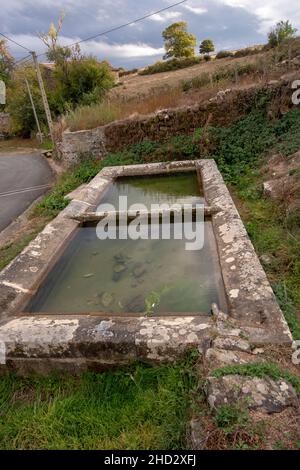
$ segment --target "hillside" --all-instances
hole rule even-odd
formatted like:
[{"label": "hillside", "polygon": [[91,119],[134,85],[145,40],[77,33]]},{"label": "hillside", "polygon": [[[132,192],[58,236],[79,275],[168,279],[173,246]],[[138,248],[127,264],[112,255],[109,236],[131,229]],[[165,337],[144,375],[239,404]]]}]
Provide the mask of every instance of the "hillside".
[{"label": "hillside", "polygon": [[202,62],[199,64],[181,69],[168,72],[163,72],[150,75],[140,75],[137,73],[125,76],[120,79],[120,85],[112,91],[112,95],[129,98],[149,94],[164,88],[174,88],[179,87],[182,81],[193,79],[203,73],[213,74],[218,69],[222,67],[237,66],[247,63],[254,63],[265,55],[263,52],[252,56],[237,58],[227,58],[215,60],[208,62]]}]

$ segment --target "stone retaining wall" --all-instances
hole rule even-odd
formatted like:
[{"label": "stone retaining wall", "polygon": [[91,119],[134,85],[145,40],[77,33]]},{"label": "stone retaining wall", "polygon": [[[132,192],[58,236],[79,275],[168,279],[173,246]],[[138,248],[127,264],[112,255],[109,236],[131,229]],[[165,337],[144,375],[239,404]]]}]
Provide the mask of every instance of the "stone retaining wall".
[{"label": "stone retaining wall", "polygon": [[226,126],[242,118],[259,99],[262,94],[268,92],[277,100],[283,97],[284,104],[291,103],[291,90],[289,80],[281,80],[262,86],[254,86],[246,89],[222,91],[208,101],[189,106],[164,110],[148,115],[113,122],[95,129],[72,132],[64,131],[60,147],[61,157],[66,166],[70,166],[80,161],[81,155],[89,153],[98,158],[102,158],[109,152],[118,151],[132,144],[147,140],[164,141],[176,135],[193,133],[198,128],[204,126],[208,119],[211,126]]}]

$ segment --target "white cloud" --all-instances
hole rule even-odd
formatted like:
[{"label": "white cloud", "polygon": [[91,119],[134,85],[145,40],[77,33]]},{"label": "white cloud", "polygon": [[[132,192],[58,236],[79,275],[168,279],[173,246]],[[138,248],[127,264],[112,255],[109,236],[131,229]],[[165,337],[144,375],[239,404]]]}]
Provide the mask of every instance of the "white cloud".
[{"label": "white cloud", "polygon": [[[104,41],[94,41],[92,40],[81,43],[80,46],[83,53],[94,55],[101,59],[108,57],[111,58],[139,58],[157,56],[161,55],[165,52],[163,48],[156,48],[142,42],[134,43],[128,43],[120,44],[116,43],[110,44]],[[31,50],[35,50],[39,53],[45,51],[45,47],[38,37],[29,35],[11,35],[12,39],[26,46]],[[60,39],[60,44],[65,45],[71,44],[81,39],[77,37],[73,38],[61,36]],[[19,52],[16,45],[15,50]],[[15,52],[14,51],[14,47],[10,48]],[[27,53],[24,50],[24,55]]]},{"label": "white cloud", "polygon": [[199,15],[207,13],[208,10],[205,8],[199,7],[195,7],[188,5],[184,5],[184,8],[195,14]]},{"label": "white cloud", "polygon": [[105,42],[87,41],[81,45],[82,51],[84,52],[93,54],[101,58],[109,57],[114,58],[137,58],[157,56],[162,54],[165,52],[164,48],[156,48],[144,43],[110,44]]},{"label": "white cloud", "polygon": [[156,14],[150,17],[149,19],[153,21],[161,22],[165,22],[169,20],[178,18],[183,15],[182,14],[182,13],[177,11],[169,12],[167,12],[169,11],[157,14]]},{"label": "white cloud", "polygon": [[260,21],[260,28],[259,32],[263,33],[267,33],[272,26],[277,22],[281,20],[285,20],[289,19],[294,26],[300,28],[300,11],[298,2],[294,1],[280,0],[265,0],[262,5],[262,0],[218,0],[219,2],[229,6],[242,8],[251,13],[256,14]]}]

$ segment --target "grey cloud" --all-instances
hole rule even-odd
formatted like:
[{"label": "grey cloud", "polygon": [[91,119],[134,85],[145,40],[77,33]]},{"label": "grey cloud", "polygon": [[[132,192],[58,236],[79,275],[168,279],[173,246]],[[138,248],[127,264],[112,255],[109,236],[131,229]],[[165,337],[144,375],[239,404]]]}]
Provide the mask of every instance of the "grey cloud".
[{"label": "grey cloud", "polygon": [[[95,41],[100,41],[103,46],[99,47],[93,43],[87,45],[89,51],[101,58],[101,54],[107,54],[105,58],[111,61],[114,65],[127,67],[142,66],[158,60],[162,55],[160,51],[163,45],[161,31],[169,24],[180,19],[188,21],[189,30],[196,35],[199,41],[206,37],[213,38],[218,48],[236,48],[265,41],[265,36],[260,33],[260,18],[243,8],[233,7],[218,0],[209,1],[189,0],[189,8],[178,6],[168,11],[181,13],[175,18],[169,18],[165,21],[154,21],[149,19],[100,38]],[[174,2],[174,0],[144,0],[140,2],[134,0],[88,0],[84,2],[77,0],[11,0],[1,7],[0,31],[18,38],[27,38],[27,42],[40,51],[44,50],[43,44],[36,41],[34,37],[38,31],[47,31],[51,21],[56,22],[60,10],[64,9],[66,13],[62,34],[72,41],[77,38],[85,38],[110,28],[129,21]],[[133,44],[142,52],[141,45],[145,45],[148,52],[144,56],[137,56],[134,52],[130,58],[128,51],[134,50]],[[23,57],[24,51],[13,45],[11,49],[15,57]],[[151,51],[159,50],[157,55],[150,55]],[[200,15],[199,7],[203,10]]]}]

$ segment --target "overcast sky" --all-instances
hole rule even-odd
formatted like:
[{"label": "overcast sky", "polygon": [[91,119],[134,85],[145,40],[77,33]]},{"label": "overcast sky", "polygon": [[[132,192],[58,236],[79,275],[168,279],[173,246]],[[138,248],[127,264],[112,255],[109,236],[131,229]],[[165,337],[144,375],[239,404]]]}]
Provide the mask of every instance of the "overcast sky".
[{"label": "overcast sky", "polygon": [[[197,36],[198,43],[205,38],[213,38],[217,49],[234,49],[254,44],[264,43],[270,27],[281,19],[289,19],[300,31],[300,15],[299,0],[188,0],[185,4],[178,6],[158,15],[92,41],[82,44],[82,51],[95,55],[100,59],[107,59],[114,65],[130,68],[152,63],[161,58],[164,52],[161,31],[173,21],[187,20],[189,30]],[[19,0],[0,0],[0,31],[32,50],[43,52],[46,48],[37,36],[37,32],[47,32],[51,21],[56,22],[60,11],[64,10],[66,14],[61,35],[61,44],[67,44],[90,36],[127,22],[176,2],[175,0]],[[10,50],[15,57],[19,58],[25,56],[27,52],[10,43]]]}]

